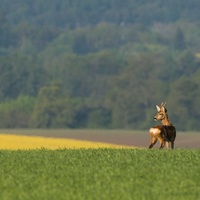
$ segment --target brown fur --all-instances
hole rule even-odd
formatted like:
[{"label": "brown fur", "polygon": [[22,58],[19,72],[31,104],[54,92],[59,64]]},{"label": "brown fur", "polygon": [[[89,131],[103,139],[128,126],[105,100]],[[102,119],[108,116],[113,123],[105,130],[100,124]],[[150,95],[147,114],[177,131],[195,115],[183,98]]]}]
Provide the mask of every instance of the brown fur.
[{"label": "brown fur", "polygon": [[167,113],[167,109],[165,108],[165,104],[162,103],[161,106],[156,106],[157,108],[158,113],[157,114],[154,118],[156,120],[160,120],[162,124],[160,125],[155,126],[149,129],[150,135],[151,135],[151,139],[150,143],[149,148],[152,148],[159,139],[160,144],[159,148],[163,148],[165,145],[165,143],[168,149],[170,142],[172,150],[174,147],[174,143],[176,136],[176,130],[172,123],[169,121]]}]

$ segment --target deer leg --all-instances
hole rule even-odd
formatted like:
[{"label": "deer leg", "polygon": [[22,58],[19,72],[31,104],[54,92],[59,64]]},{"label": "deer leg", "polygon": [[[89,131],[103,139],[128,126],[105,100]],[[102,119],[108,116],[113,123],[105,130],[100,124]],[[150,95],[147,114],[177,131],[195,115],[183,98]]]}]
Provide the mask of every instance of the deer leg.
[{"label": "deer leg", "polygon": [[157,141],[157,138],[152,137],[150,142],[149,149],[150,149],[154,146]]},{"label": "deer leg", "polygon": [[164,148],[165,144],[165,141],[164,140],[160,138],[160,140],[159,138],[160,144],[159,149]]},{"label": "deer leg", "polygon": [[166,148],[168,149],[170,145],[170,143],[166,141]]},{"label": "deer leg", "polygon": [[171,144],[171,149],[174,149],[174,141],[172,141]]}]

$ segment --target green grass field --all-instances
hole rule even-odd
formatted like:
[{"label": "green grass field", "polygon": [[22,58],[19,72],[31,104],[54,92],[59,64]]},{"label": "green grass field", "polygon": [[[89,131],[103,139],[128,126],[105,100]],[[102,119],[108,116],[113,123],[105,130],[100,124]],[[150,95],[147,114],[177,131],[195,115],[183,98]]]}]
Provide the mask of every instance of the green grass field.
[{"label": "green grass field", "polygon": [[41,200],[45,199],[52,200],[69,199],[76,200],[80,199],[91,200],[97,199],[101,200],[106,199],[124,200],[128,199],[145,200],[181,200],[200,199],[200,150],[182,149],[169,150],[119,149],[69,149],[53,150],[40,149],[36,150],[19,150],[15,151],[5,150],[0,150],[0,200],[15,200],[32,199]]}]

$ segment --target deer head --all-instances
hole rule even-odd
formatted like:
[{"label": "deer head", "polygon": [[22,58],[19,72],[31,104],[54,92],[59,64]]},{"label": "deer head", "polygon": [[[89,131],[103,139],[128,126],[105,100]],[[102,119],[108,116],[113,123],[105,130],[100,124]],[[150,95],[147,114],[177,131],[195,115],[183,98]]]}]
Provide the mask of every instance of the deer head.
[{"label": "deer head", "polygon": [[159,121],[161,121],[167,118],[168,118],[167,115],[167,109],[165,108],[166,102],[164,103],[162,102],[160,106],[156,105],[157,113],[158,111],[157,115],[154,116],[154,120],[157,121],[161,120]]}]

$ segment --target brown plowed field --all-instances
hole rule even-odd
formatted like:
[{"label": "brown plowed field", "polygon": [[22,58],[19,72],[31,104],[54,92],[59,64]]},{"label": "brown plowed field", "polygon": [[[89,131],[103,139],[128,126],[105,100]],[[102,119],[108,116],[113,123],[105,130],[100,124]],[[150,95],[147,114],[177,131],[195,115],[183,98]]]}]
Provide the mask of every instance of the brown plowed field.
[{"label": "brown plowed field", "polygon": [[[12,129],[8,130],[9,129],[5,130],[0,130],[0,133],[6,133],[22,135],[39,136],[47,137],[64,138],[70,138],[82,140],[93,141],[104,142],[108,143],[124,145],[133,146],[144,147],[148,147],[150,139],[150,136],[147,129],[146,133],[145,131],[120,130],[72,130],[66,129],[68,130],[60,129],[56,130],[48,129],[50,130],[45,129],[45,130],[36,129],[32,130],[26,129],[21,130],[17,129],[13,130]],[[175,148],[200,148],[200,133],[196,132],[177,132],[177,135],[175,143]],[[157,148],[159,144],[158,141],[155,147]]]}]

